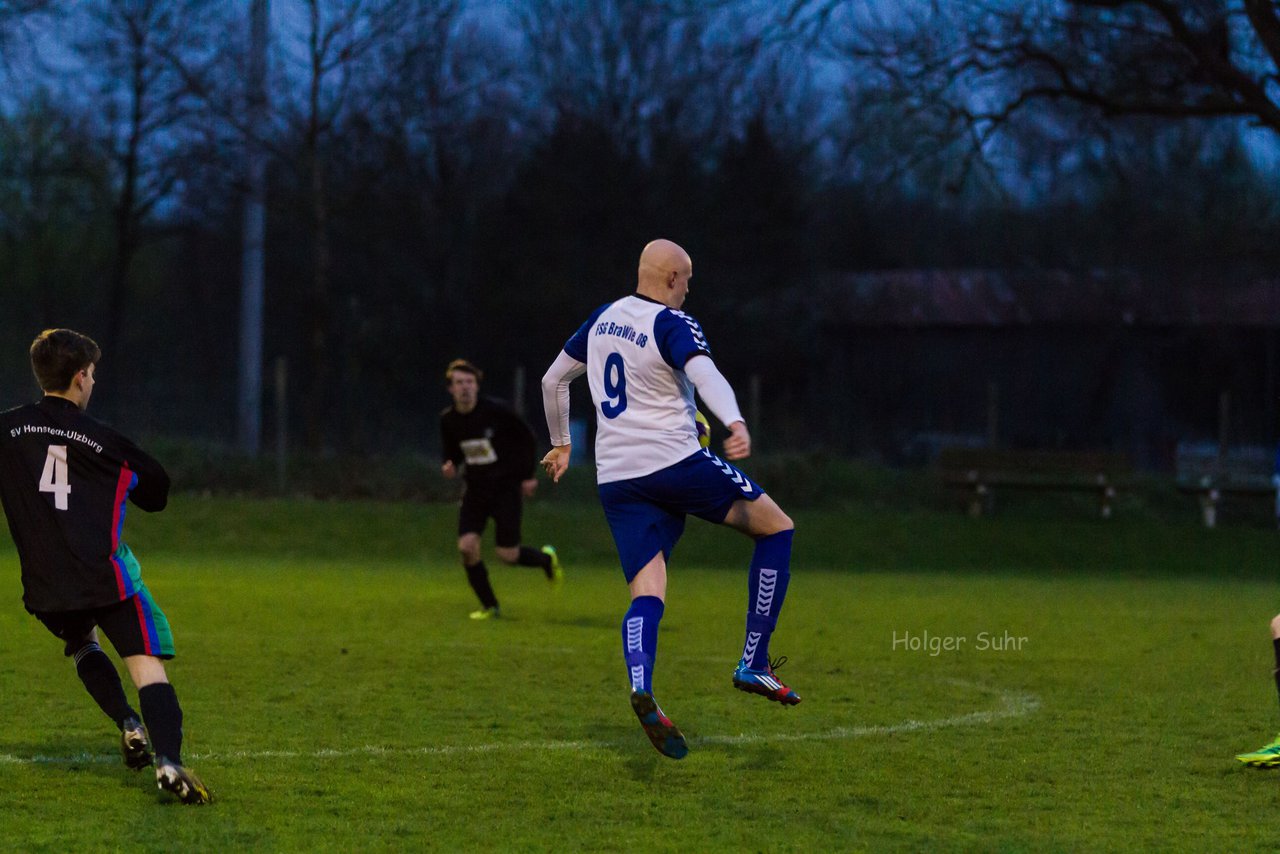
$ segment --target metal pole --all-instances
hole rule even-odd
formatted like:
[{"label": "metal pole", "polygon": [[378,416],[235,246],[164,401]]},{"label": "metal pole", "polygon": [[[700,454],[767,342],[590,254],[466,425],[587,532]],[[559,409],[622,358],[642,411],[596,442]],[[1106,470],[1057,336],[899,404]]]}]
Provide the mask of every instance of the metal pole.
[{"label": "metal pole", "polygon": [[762,416],[762,397],[760,375],[752,374],[749,380],[749,429],[751,437],[753,453],[758,453],[760,447],[760,438],[763,432],[761,420]]},{"label": "metal pole", "polygon": [[261,438],[262,369],[265,242],[266,159],[261,138],[266,107],[265,69],[268,33],[268,0],[251,0],[251,40],[247,94],[250,130],[246,139],[246,192],[242,238],[242,252],[238,408],[238,444],[244,452],[255,456],[260,452]]},{"label": "metal pole", "polygon": [[512,405],[517,414],[523,417],[525,413],[525,398],[526,378],[525,367],[522,365],[517,365],[514,372],[512,398]]},{"label": "metal pole", "polygon": [[1276,347],[1277,335],[1274,330],[1268,330],[1265,335],[1264,418],[1264,435],[1268,438],[1275,438],[1277,429],[1276,416],[1277,390],[1276,378],[1277,374],[1277,360]]},{"label": "metal pole", "polygon": [[1225,465],[1230,437],[1230,421],[1231,395],[1230,391],[1221,391],[1219,402],[1219,412],[1218,459],[1220,474]]},{"label": "metal pole", "polygon": [[987,395],[987,445],[991,448],[998,448],[999,438],[998,420],[999,416],[999,386],[994,380],[988,382]]},{"label": "metal pole", "polygon": [[287,404],[287,359],[282,356],[276,358],[274,368],[275,416],[275,440],[277,492],[282,495],[287,492],[287,459],[288,455],[287,438],[287,423],[288,419]]}]

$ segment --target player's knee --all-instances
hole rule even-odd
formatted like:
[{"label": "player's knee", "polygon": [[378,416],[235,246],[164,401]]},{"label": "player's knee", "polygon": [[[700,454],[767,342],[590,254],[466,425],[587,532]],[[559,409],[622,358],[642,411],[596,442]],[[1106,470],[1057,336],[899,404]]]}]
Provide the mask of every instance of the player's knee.
[{"label": "player's knee", "polygon": [[758,520],[758,536],[770,536],[781,533],[794,530],[794,521],[775,504],[771,504],[762,518]]},{"label": "player's knee", "polygon": [[136,688],[140,689],[149,685],[168,682],[167,674],[162,661],[158,658],[150,655],[141,654],[124,658],[124,662],[131,678]]},{"label": "player's knee", "polygon": [[514,547],[505,547],[497,546],[495,552],[501,561],[507,564],[515,564],[518,559],[520,550],[518,546]]},{"label": "player's knee", "polygon": [[69,658],[78,666],[81,659],[96,650],[100,651],[100,646],[93,638],[82,638],[66,642],[64,649],[64,655]]},{"label": "player's knee", "polygon": [[769,495],[765,495],[747,505],[752,518],[751,533],[756,536],[767,536],[794,529],[794,522]]},{"label": "player's knee", "polygon": [[1270,627],[1273,638],[1280,638],[1280,613],[1271,620]]},{"label": "player's knee", "polygon": [[466,535],[459,538],[457,545],[458,551],[465,565],[472,565],[480,560],[480,545],[479,538],[474,535]]}]

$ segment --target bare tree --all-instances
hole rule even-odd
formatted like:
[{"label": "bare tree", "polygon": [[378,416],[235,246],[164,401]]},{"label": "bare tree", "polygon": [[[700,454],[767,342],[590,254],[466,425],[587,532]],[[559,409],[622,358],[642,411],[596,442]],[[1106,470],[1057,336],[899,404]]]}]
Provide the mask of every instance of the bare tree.
[{"label": "bare tree", "polygon": [[[454,25],[465,5],[461,0],[419,4],[416,0],[275,0],[269,82],[269,108],[266,121],[252,122],[250,87],[227,82],[244,78],[252,63],[244,48],[250,38],[225,39],[224,47],[199,64],[171,55],[171,65],[204,106],[206,146],[247,144],[267,153],[285,188],[296,188],[302,197],[280,204],[306,210],[306,236],[310,261],[307,289],[292,302],[300,308],[305,344],[307,381],[303,395],[306,443],[313,448],[323,445],[326,421],[332,421],[335,326],[340,304],[349,309],[354,301],[336,293],[332,244],[335,213],[340,213],[345,201],[334,196],[332,173],[340,167],[346,179],[353,165],[358,166],[371,128],[378,134],[395,125],[404,137],[427,138],[445,125],[437,101],[454,96],[432,89],[417,66],[450,55]],[[229,27],[244,28],[248,20],[242,15],[224,19]],[[242,186],[242,176],[231,172],[226,176],[233,186]]]},{"label": "bare tree", "polygon": [[419,230],[414,247],[429,274],[419,290],[434,316],[445,317],[451,310],[465,314],[467,286],[473,276],[472,238],[481,207],[507,189],[525,153],[537,137],[536,118],[540,106],[524,86],[518,53],[510,48],[514,38],[508,29],[466,16],[464,2],[434,3],[433,16],[420,15],[385,55],[386,65],[375,104],[369,115],[371,132],[379,139],[373,150],[404,161],[392,164],[391,173],[402,185],[383,189],[389,196],[409,196]]},{"label": "bare tree", "polygon": [[[331,201],[329,197],[327,163],[335,142],[332,135],[352,105],[353,87],[367,78],[361,71],[378,64],[377,52],[387,48],[409,25],[431,11],[431,4],[420,4],[404,0],[300,0],[305,22],[296,38],[283,37],[285,87],[276,99],[278,115],[300,139],[302,148],[297,166],[306,186],[312,258],[311,289],[306,299],[309,390],[306,399],[306,441],[313,449],[323,444],[326,409],[332,376],[332,355],[329,351],[336,311],[332,283],[332,260],[330,238]],[[295,90],[287,84],[295,81],[303,84]]]},{"label": "bare tree", "polygon": [[738,105],[735,89],[747,75],[735,42],[709,34],[724,4],[713,3],[702,5],[684,0],[534,0],[517,7],[520,30],[526,42],[526,61],[533,85],[543,101],[549,125],[566,116],[589,121],[604,129],[622,153],[648,159],[657,134],[676,131],[693,140],[722,140]]},{"label": "bare tree", "polygon": [[95,315],[100,309],[93,284],[95,268],[109,249],[110,224],[102,213],[110,196],[109,166],[81,117],[57,107],[47,96],[38,95],[6,116],[0,116],[0,281],[5,282],[5,309],[0,315],[2,325],[22,336],[29,335],[31,329]]},{"label": "bare tree", "polygon": [[907,122],[915,139],[906,159],[915,163],[958,143],[966,150],[959,179],[997,148],[1000,136],[1018,127],[1067,121],[1070,128],[1137,115],[1169,120],[1205,118],[1237,119],[1280,132],[1280,4],[1272,0],[956,0],[922,0],[871,16],[848,0],[794,0],[785,19],[792,33],[860,65],[857,105],[869,114],[889,110]]},{"label": "bare tree", "polygon": [[145,226],[159,205],[172,198],[172,191],[184,172],[184,141],[201,106],[172,67],[170,57],[200,49],[201,29],[194,23],[205,19],[203,12],[211,0],[185,0],[179,3],[162,0],[97,0],[83,9],[78,24],[84,28],[74,47],[85,63],[86,88],[96,92],[88,108],[102,110],[98,123],[103,145],[113,162],[115,197],[112,208],[115,227],[114,250],[105,287],[107,296],[104,334],[115,352],[123,349],[120,341],[128,299],[128,282],[133,261],[149,236]]}]

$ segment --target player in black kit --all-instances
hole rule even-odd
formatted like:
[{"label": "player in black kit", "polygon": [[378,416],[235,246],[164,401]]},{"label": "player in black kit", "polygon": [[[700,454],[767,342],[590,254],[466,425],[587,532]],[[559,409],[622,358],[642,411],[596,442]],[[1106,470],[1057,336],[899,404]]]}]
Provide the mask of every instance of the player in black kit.
[{"label": "player in black kit", "polygon": [[[30,348],[31,365],[45,396],[40,401],[0,413],[0,499],[20,559],[25,607],[61,640],[89,694],[120,729],[123,758],[129,768],[139,770],[154,763],[159,791],[191,805],[210,802],[209,790],[181,763],[182,711],[161,660],[175,656],[170,626],[141,578],[138,562],[121,538],[127,501],[150,513],[166,507],[170,482],[164,468],[129,440],[83,413],[93,391],[100,348],[90,338],[65,328],[42,331]],[[109,639],[126,666],[138,692],[141,716],[130,706],[114,664],[98,645],[98,628]]]},{"label": "player in black kit", "polygon": [[482,372],[468,361],[459,359],[450,363],[445,374],[447,388],[454,402],[441,413],[442,475],[452,480],[462,468],[465,484],[458,524],[458,549],[471,586],[480,601],[481,609],[470,613],[472,619],[480,620],[500,616],[500,609],[481,556],[480,537],[490,516],[496,524],[496,553],[505,563],[541,568],[553,585],[563,582],[563,570],[555,549],[548,545],[539,550],[521,545],[522,500],[533,495],[537,486],[535,475],[536,451],[534,434],[521,417],[506,405],[478,393]]}]

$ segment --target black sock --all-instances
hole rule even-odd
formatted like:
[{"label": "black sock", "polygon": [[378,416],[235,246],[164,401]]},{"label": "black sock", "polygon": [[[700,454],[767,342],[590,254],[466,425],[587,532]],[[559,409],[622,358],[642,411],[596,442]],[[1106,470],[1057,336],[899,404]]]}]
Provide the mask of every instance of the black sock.
[{"label": "black sock", "polygon": [[138,716],[129,704],[124,692],[118,672],[108,656],[97,643],[88,643],[73,656],[77,672],[86,689],[105,714],[116,723],[117,727],[122,729],[125,719]]},{"label": "black sock", "polygon": [[1280,638],[1276,638],[1272,640],[1275,653],[1276,665],[1276,669],[1272,672],[1277,686],[1278,695],[1280,695]]},{"label": "black sock", "polygon": [[469,582],[483,608],[498,607],[498,602],[490,583],[485,563],[481,561],[473,565],[465,567]]},{"label": "black sock", "polygon": [[176,764],[182,764],[181,751],[183,736],[182,726],[183,716],[175,690],[169,683],[155,683],[142,687],[139,691],[139,697],[145,723],[151,740],[154,753]]},{"label": "black sock", "polygon": [[549,554],[530,547],[521,545],[516,562],[520,566],[539,567],[549,576],[551,575],[551,558]]}]

